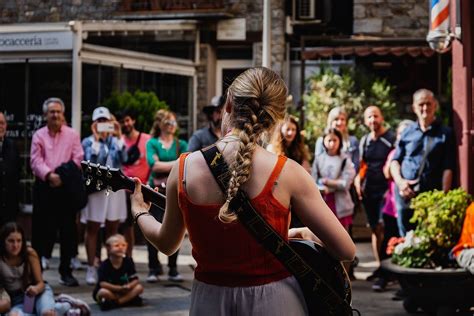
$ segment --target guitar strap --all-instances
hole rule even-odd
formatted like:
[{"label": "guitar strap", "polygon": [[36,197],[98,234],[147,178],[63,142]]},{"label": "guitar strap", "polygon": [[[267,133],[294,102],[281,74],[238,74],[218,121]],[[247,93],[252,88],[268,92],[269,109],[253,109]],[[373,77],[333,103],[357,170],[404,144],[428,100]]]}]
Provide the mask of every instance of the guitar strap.
[{"label": "guitar strap", "polygon": [[[352,309],[350,305],[341,298],[321,276],[309,265],[304,260],[297,252],[292,249],[288,242],[281,237],[265,220],[254,208],[245,192],[239,190],[236,196],[231,201],[229,206],[236,214],[239,220],[253,237],[266,249],[272,253],[296,278],[305,289],[312,289],[313,292],[317,292],[327,306],[328,315],[352,315]],[[210,170],[222,191],[227,192],[228,181],[230,177],[227,164],[215,144],[201,150],[204,157]]]}]

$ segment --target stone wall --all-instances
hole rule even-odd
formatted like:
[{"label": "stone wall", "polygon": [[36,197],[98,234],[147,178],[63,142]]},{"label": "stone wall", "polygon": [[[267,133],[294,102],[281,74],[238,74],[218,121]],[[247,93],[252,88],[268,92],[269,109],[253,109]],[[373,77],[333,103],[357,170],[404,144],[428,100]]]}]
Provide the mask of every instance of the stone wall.
[{"label": "stone wall", "polygon": [[383,36],[390,37],[425,37],[428,31],[429,23],[429,0],[354,0],[354,34],[362,34]]},{"label": "stone wall", "polygon": [[38,0],[2,0],[0,3],[0,24],[11,23],[55,22],[74,20],[95,20],[110,19],[119,6],[122,0],[52,0],[48,1]]},{"label": "stone wall", "polygon": [[[285,25],[286,21],[285,4],[285,0],[271,0],[271,17],[272,41],[271,50],[272,58],[271,56],[272,69],[282,75],[283,73],[285,58]],[[244,17],[247,19],[246,26],[248,32],[258,32],[262,31],[263,21],[263,0],[242,0],[235,4],[232,8],[237,17]],[[254,43],[253,48],[253,60],[255,66],[261,66],[262,62],[262,43]]]}]

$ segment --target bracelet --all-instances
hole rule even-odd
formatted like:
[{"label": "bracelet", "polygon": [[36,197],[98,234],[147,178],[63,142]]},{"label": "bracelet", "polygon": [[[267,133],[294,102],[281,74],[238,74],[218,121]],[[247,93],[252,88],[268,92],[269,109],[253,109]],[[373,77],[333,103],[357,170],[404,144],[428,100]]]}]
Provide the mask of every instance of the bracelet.
[{"label": "bracelet", "polygon": [[151,216],[151,214],[147,211],[143,211],[138,213],[134,216],[134,223],[137,224],[138,224],[137,222],[140,216],[144,215]]}]

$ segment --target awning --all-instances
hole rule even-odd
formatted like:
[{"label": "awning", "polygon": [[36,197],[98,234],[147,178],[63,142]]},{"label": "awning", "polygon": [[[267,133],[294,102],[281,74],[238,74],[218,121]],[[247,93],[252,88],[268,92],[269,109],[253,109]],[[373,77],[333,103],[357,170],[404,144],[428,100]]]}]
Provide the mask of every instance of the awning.
[{"label": "awning", "polygon": [[303,52],[303,59],[308,60],[323,58],[327,58],[335,55],[344,56],[356,55],[357,56],[367,56],[372,54],[379,55],[389,55],[400,56],[408,54],[413,57],[421,56],[430,57],[435,53],[431,48],[422,46],[342,46],[340,47],[318,47],[309,49]]}]

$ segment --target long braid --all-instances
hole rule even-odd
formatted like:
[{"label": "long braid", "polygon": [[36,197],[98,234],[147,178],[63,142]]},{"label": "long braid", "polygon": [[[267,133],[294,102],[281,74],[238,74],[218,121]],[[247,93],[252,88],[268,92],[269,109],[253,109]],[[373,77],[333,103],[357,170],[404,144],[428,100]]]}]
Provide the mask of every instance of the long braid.
[{"label": "long braid", "polygon": [[287,90],[286,86],[279,76],[271,70],[264,68],[254,68],[246,71],[235,79],[231,86],[229,87],[227,99],[232,101],[232,121],[234,129],[238,132],[239,141],[238,146],[239,146],[234,159],[229,167],[230,176],[228,188],[226,195],[226,201],[220,209],[218,217],[221,221],[226,223],[235,221],[237,217],[229,207],[230,202],[236,195],[241,186],[247,182],[251,176],[252,157],[257,146],[257,142],[264,132],[272,129],[276,123],[284,117],[286,109],[285,104]]},{"label": "long braid", "polygon": [[256,140],[253,126],[250,124],[245,124],[244,129],[239,131],[239,148],[236,154],[235,159],[229,168],[231,175],[227,192],[225,204],[222,207],[219,213],[219,219],[224,222],[232,222],[238,217],[228,208],[230,202],[236,195],[241,185],[247,182],[250,178],[251,173],[252,157],[256,147]]}]

